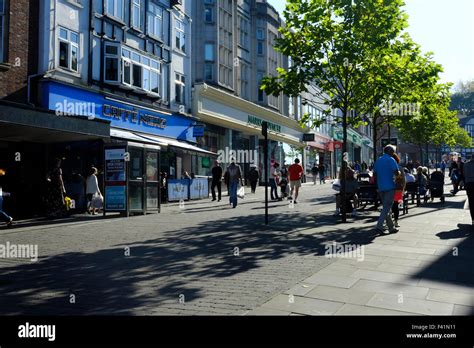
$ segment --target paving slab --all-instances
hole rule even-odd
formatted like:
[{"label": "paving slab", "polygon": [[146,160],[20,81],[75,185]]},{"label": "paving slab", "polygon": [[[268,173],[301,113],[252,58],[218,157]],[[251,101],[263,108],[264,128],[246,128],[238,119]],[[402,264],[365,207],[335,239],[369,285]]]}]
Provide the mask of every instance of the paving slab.
[{"label": "paving slab", "polygon": [[355,283],[351,289],[362,291],[371,291],[379,293],[398,295],[402,294],[407,297],[425,299],[430,289],[417,286],[408,285],[404,284],[369,280],[362,279]]},{"label": "paving slab", "polygon": [[375,294],[375,292],[363,291],[356,290],[352,288],[348,289],[327,286],[319,285],[305,295],[305,297],[327,300],[352,304],[365,305]]},{"label": "paving slab", "polygon": [[453,315],[454,304],[443,303],[419,299],[412,298],[404,296],[384,294],[378,293],[366,304],[369,306],[401,311],[426,315]]},{"label": "paving slab", "polygon": [[283,295],[278,295],[261,306],[265,308],[276,309],[282,311],[302,314],[311,315],[329,315],[333,314],[342,307],[343,303],[309,298],[297,296],[293,296],[293,303],[290,302],[290,296]]},{"label": "paving slab", "polygon": [[344,304],[344,306],[336,312],[336,315],[361,316],[407,316],[418,315],[420,314],[407,312],[391,310],[374,307],[357,305],[351,304]]},{"label": "paving slab", "polygon": [[[320,273],[318,273],[304,280],[304,282],[312,284],[325,285],[345,288],[349,288],[361,277],[350,277],[333,275]],[[356,273],[361,271],[357,270],[354,274],[358,274]]]}]

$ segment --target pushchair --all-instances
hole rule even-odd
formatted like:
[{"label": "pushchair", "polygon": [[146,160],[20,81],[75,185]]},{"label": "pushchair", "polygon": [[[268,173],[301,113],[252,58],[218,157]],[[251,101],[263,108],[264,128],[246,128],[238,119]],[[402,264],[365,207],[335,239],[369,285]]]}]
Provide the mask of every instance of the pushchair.
[{"label": "pushchair", "polygon": [[429,184],[429,188],[431,201],[433,201],[435,197],[436,198],[440,198],[440,200],[443,204],[445,202],[444,193],[444,175],[441,171],[436,171],[431,174]]}]

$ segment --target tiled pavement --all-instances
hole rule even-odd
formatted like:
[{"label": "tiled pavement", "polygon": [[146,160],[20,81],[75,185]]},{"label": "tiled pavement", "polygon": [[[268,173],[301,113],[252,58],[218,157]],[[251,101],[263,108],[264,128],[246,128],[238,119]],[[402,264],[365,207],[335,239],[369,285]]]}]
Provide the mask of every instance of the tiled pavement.
[{"label": "tiled pavement", "polygon": [[[422,207],[410,209],[409,214],[400,218],[400,233],[376,237],[369,243],[357,245],[356,248],[363,248],[363,261],[357,253],[339,254],[334,262],[253,310],[247,315],[285,315],[296,314],[319,315],[474,315],[474,240],[469,212],[462,209],[466,197],[463,191],[454,197],[448,197],[444,206],[437,200]],[[365,229],[365,214],[349,226],[354,229]],[[325,233],[324,228],[320,227],[309,233]],[[347,244],[348,240],[340,240],[336,238],[334,242]]]},{"label": "tiled pavement", "polygon": [[[334,208],[334,196],[329,184],[321,186],[304,185],[299,203],[290,209],[287,202],[270,203],[270,227],[263,226],[262,189],[254,196],[248,195],[236,209],[230,209],[225,198],[219,204],[206,201],[187,203],[183,211],[175,204],[165,207],[162,214],[128,218],[97,218],[45,225],[19,225],[11,229],[0,229],[0,243],[38,244],[40,256],[39,262],[0,259],[0,315],[20,314],[207,315],[233,314],[298,315],[329,315],[374,314],[378,315],[441,314],[473,314],[474,275],[472,270],[474,250],[469,214],[461,208],[465,198],[464,191],[455,197],[448,197],[444,206],[438,201],[413,209],[400,220],[401,231],[396,235],[378,236],[372,231],[377,212],[364,211],[355,219],[349,218],[346,224],[339,223],[332,215]],[[351,258],[327,258],[326,246],[334,243],[364,247],[364,253]],[[75,303],[71,303],[71,295],[75,296]],[[124,254],[130,249],[130,257]]]}]

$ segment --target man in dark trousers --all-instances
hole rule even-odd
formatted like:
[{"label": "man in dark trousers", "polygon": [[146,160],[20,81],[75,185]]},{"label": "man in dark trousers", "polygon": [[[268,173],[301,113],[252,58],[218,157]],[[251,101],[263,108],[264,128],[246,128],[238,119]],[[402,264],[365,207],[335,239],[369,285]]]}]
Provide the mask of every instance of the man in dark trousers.
[{"label": "man in dark trousers", "polygon": [[465,162],[463,167],[464,177],[464,183],[468,198],[469,204],[470,213],[473,227],[474,225],[474,155],[471,155],[471,157],[469,161]]},{"label": "man in dark trousers", "polygon": [[211,186],[212,196],[212,201],[216,201],[216,194],[215,189],[217,186],[218,194],[218,200],[220,203],[221,199],[221,186],[223,170],[221,166],[220,165],[219,161],[215,160],[215,165],[212,169],[212,182]]}]

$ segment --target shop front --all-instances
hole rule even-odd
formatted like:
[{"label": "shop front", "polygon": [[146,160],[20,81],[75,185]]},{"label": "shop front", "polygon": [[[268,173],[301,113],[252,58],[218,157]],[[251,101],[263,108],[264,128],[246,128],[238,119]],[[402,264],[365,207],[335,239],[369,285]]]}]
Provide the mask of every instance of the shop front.
[{"label": "shop front", "polygon": [[[198,157],[209,158],[216,154],[197,148],[194,133],[197,119],[178,114],[174,114],[145,105],[134,103],[113,95],[103,94],[56,82],[46,81],[42,83],[43,104],[51,110],[82,115],[92,119],[104,120],[110,123],[110,138],[105,144],[101,153],[102,159],[105,206],[107,211],[119,211],[125,214],[153,212],[159,211],[161,198],[160,189],[165,188],[161,183],[165,172],[167,179],[181,179],[185,173],[192,175],[197,168]],[[114,170],[113,165],[119,167]],[[124,158],[112,158],[119,156]]]},{"label": "shop front", "polygon": [[262,177],[264,169],[264,143],[261,135],[262,121],[268,122],[268,134],[269,142],[268,151],[269,165],[277,162],[282,164],[290,158],[292,152],[299,151],[304,145],[302,139],[304,131],[296,120],[283,116],[277,112],[267,109],[205,84],[196,84],[194,92],[193,109],[197,117],[206,125],[203,139],[198,140],[199,145],[206,150],[218,153],[217,157],[225,167],[233,156],[242,168],[246,177],[251,165],[257,165]]},{"label": "shop front", "polygon": [[306,142],[310,149],[309,149],[307,157],[307,167],[306,169],[310,171],[313,164],[324,164],[326,168],[327,174],[328,176],[332,176],[332,149],[329,145],[331,139],[327,137],[323,136],[319,134],[314,134],[314,141]]}]

